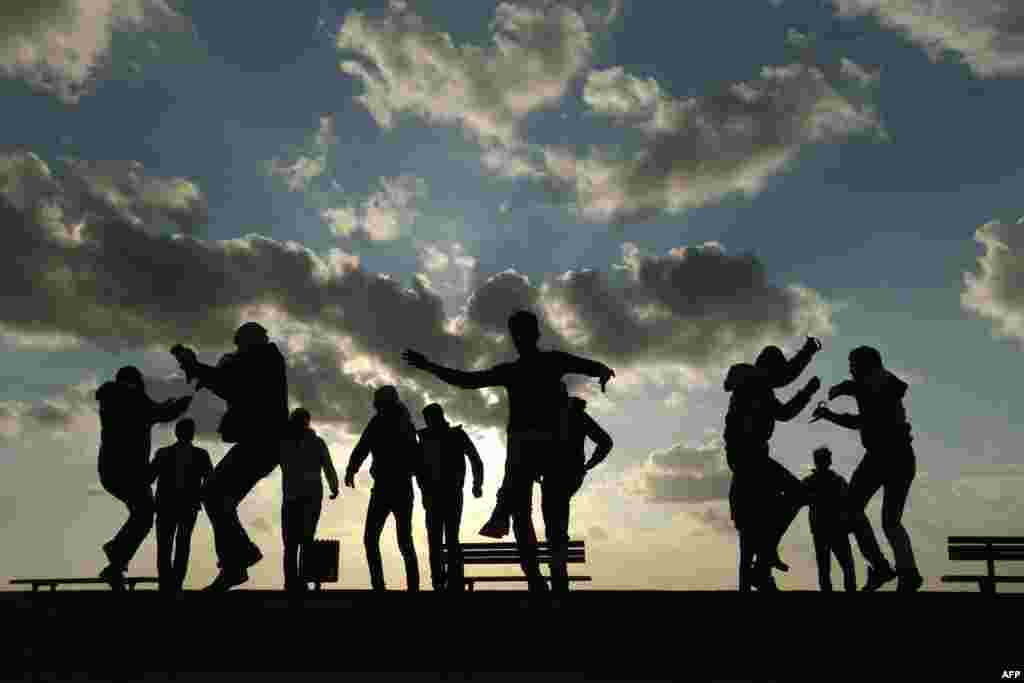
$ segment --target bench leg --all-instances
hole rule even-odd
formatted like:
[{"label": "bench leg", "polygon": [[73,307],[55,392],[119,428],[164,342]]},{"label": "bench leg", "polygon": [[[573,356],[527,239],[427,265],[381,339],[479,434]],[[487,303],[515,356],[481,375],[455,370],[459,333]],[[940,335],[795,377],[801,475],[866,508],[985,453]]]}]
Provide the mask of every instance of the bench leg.
[{"label": "bench leg", "polygon": [[995,581],[992,579],[987,579],[979,582],[981,592],[985,594],[996,594],[995,585]]}]

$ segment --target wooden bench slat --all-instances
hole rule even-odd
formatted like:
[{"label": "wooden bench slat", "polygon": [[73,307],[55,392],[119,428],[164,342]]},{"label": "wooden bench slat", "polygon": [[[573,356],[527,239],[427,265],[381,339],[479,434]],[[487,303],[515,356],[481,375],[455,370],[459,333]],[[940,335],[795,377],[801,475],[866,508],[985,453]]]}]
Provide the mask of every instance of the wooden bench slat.
[{"label": "wooden bench slat", "polygon": [[994,576],[982,575],[976,576],[962,575],[941,576],[941,581],[945,583],[964,582],[992,581],[998,583],[1024,583],[1024,576]]},{"label": "wooden bench slat", "polygon": [[[526,576],[474,576],[463,578],[467,582],[523,582],[527,581]],[[592,577],[588,576],[569,576],[567,580],[574,581],[592,581]],[[543,577],[547,580],[550,580],[550,577]]]},{"label": "wooden bench slat", "polygon": [[[497,559],[489,558],[485,559],[481,558],[471,558],[463,560],[465,565],[483,565],[492,564],[496,565],[503,564],[512,564],[517,565],[521,562],[519,558],[505,558]],[[586,562],[581,558],[576,559],[571,559],[567,560],[568,563],[577,564],[582,564]],[[549,560],[539,560],[538,564],[550,564]]]},{"label": "wooden bench slat", "polygon": [[[470,542],[470,543],[460,543],[464,550],[517,550],[518,546],[516,542]],[[571,541],[567,544],[570,549],[584,547],[584,541]],[[537,549],[548,549],[550,545],[546,542],[537,542]]]},{"label": "wooden bench slat", "polygon": [[989,536],[951,536],[947,538],[950,545],[963,544],[1004,544],[1008,543],[1019,544],[1024,544],[1024,536],[1005,536],[1001,537]]},{"label": "wooden bench slat", "polygon": [[982,561],[990,559],[994,560],[1011,561],[1015,561],[1024,560],[1024,549],[1017,551],[997,552],[993,552],[981,550],[956,550],[950,549],[948,558],[952,561]]}]

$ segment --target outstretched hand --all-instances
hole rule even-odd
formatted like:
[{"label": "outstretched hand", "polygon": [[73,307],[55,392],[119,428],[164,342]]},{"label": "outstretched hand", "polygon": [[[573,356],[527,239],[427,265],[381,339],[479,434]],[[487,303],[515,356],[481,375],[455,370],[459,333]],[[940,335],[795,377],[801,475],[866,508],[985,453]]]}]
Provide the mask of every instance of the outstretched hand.
[{"label": "outstretched hand", "polygon": [[339,496],[339,492],[336,488],[335,490],[332,490],[329,499],[333,500],[335,499]]},{"label": "outstretched hand", "polygon": [[354,488],[355,486],[354,477],[354,473],[346,473],[344,480],[344,484],[350,488]]},{"label": "outstretched hand", "polygon": [[846,395],[853,395],[853,384],[850,380],[846,380],[836,385],[832,386],[829,390],[828,394],[829,400],[833,400],[838,397]]},{"label": "outstretched hand", "polygon": [[427,369],[430,363],[424,355],[416,351],[407,348],[402,354],[402,358],[412,367],[420,369]]},{"label": "outstretched hand", "polygon": [[805,348],[810,350],[812,353],[816,353],[821,350],[823,345],[820,340],[814,337],[808,336],[806,341],[804,345]]},{"label": "outstretched hand", "polygon": [[607,372],[600,378],[600,384],[602,393],[606,393],[606,384],[611,378],[615,376],[615,372],[611,368],[607,368]]},{"label": "outstretched hand", "polygon": [[472,489],[472,493],[475,498],[481,498],[483,494],[482,489],[482,487],[478,486],[474,486]]},{"label": "outstretched hand", "polygon": [[824,400],[818,403],[818,404],[812,414],[812,417],[809,423],[813,423],[822,419],[826,416],[827,410],[827,404]]},{"label": "outstretched hand", "polygon": [[815,376],[808,382],[806,386],[806,390],[812,395],[816,393],[821,387],[821,382],[819,377]]}]

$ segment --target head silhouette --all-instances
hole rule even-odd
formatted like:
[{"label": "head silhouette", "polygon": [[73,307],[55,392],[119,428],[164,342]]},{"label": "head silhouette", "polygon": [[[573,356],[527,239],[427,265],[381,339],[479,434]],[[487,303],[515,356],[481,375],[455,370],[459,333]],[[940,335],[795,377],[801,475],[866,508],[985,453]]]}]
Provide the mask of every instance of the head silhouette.
[{"label": "head silhouette", "polygon": [[192,418],[184,418],[175,423],[175,434],[179,442],[191,442],[194,438],[196,429],[195,422]]},{"label": "head silhouette", "polygon": [[290,424],[297,429],[304,429],[309,428],[311,421],[311,416],[308,410],[300,407],[293,410],[289,418]]},{"label": "head silhouette", "polygon": [[441,405],[437,403],[432,403],[423,408],[422,414],[428,427],[433,428],[440,428],[446,425],[446,421],[443,409]]},{"label": "head silhouette", "polygon": [[133,385],[140,389],[144,389],[144,382],[142,373],[136,366],[124,366],[119,369],[115,376],[115,381]]},{"label": "head silhouette", "polygon": [[780,371],[784,368],[786,361],[786,357],[780,348],[773,345],[765,347],[756,358],[755,364],[758,368],[772,373]]},{"label": "head silhouette", "polygon": [[269,341],[267,330],[261,324],[254,322],[246,322],[237,329],[234,338],[234,342],[240,351],[244,351]]},{"label": "head silhouette", "polygon": [[816,467],[823,470],[829,468],[832,463],[832,454],[829,448],[824,446],[818,448],[813,451],[813,457]]},{"label": "head silhouette", "polygon": [[375,408],[379,411],[385,411],[395,408],[399,405],[399,397],[396,388],[392,385],[384,385],[375,390],[373,403]]},{"label": "head silhouette", "polygon": [[883,367],[881,355],[877,349],[867,346],[861,346],[852,350],[848,356],[850,373],[854,380],[858,380],[867,377],[877,370]]},{"label": "head silhouette", "polygon": [[536,315],[526,310],[519,310],[511,315],[508,320],[508,329],[515,347],[520,354],[535,350],[540,336],[539,321]]}]

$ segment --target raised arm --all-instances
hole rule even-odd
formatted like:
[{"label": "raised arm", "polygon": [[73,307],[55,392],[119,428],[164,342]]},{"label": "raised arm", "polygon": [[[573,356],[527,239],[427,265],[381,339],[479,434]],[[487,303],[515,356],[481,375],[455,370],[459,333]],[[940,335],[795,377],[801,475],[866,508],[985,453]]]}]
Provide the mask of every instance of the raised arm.
[{"label": "raised arm", "polygon": [[161,403],[158,403],[147,398],[149,402],[147,413],[148,420],[152,423],[161,423],[173,421],[186,412],[192,400],[192,396],[185,396],[175,399],[170,399]]},{"label": "raised arm", "polygon": [[338,475],[325,441],[321,438],[317,436],[320,449],[321,468],[328,482],[332,499],[338,496],[340,488]]},{"label": "raised arm", "polygon": [[860,430],[862,425],[861,415],[848,413],[835,413],[825,406],[816,411],[821,418],[840,426],[853,430]]},{"label": "raised arm", "polygon": [[774,414],[775,419],[782,421],[788,421],[793,419],[805,408],[812,398],[814,394],[820,387],[820,380],[816,377],[814,377],[786,403],[782,403],[775,399]]},{"label": "raised arm", "polygon": [[809,364],[813,357],[821,348],[820,342],[816,338],[809,337],[804,345],[787,363],[783,371],[779,375],[775,377],[772,383],[773,388],[778,389],[786,386],[796,380]]},{"label": "raised arm", "polygon": [[586,413],[583,413],[583,427],[586,436],[596,443],[596,448],[587,462],[584,466],[585,471],[588,471],[603,461],[613,448],[613,441],[610,435],[590,416]]},{"label": "raised arm", "polygon": [[465,389],[476,389],[504,385],[506,376],[505,365],[500,365],[487,370],[477,371],[465,371],[445,367],[428,360],[424,355],[412,350],[406,350],[403,354],[403,359],[412,367],[424,370],[450,385]]},{"label": "raised arm", "polygon": [[558,352],[562,365],[563,371],[568,374],[580,374],[600,379],[602,391],[604,391],[606,383],[615,375],[614,370],[602,363],[589,359],[584,358],[565,352]]}]

